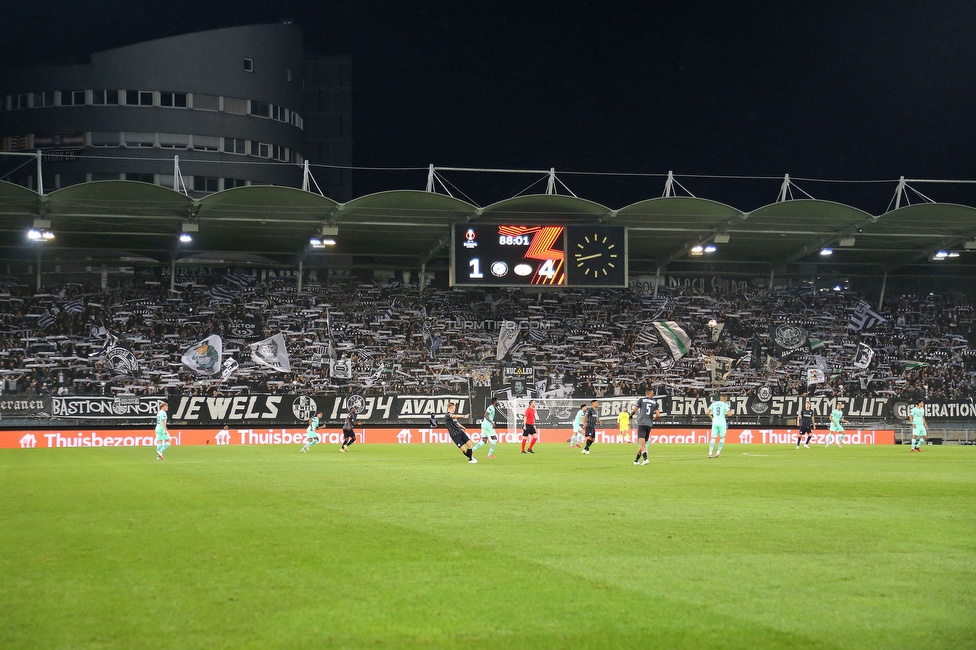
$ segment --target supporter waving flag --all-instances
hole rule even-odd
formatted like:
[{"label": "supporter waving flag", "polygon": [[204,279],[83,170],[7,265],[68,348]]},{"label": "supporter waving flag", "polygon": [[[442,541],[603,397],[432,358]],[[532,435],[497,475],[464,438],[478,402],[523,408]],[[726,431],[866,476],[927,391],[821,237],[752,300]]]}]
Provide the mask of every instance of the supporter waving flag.
[{"label": "supporter waving flag", "polygon": [[855,368],[864,369],[868,368],[874,356],[874,351],[871,347],[864,343],[859,343],[853,361],[853,365]]},{"label": "supporter waving flag", "polygon": [[250,344],[252,360],[261,365],[283,372],[290,372],[291,368],[289,359],[283,334],[279,332],[278,334],[253,344]]},{"label": "supporter waving flag", "polygon": [[876,325],[886,322],[886,318],[878,314],[871,309],[870,304],[862,300],[858,302],[857,308],[852,316],[847,329],[856,332],[872,328]]},{"label": "supporter waving flag", "polygon": [[183,355],[182,361],[185,366],[196,373],[212,375],[220,374],[221,370],[222,346],[222,341],[219,335],[212,335],[192,345]]},{"label": "supporter waving flag", "polygon": [[655,321],[653,324],[659,334],[659,338],[668,348],[674,360],[676,361],[689,352],[691,344],[691,336],[688,329],[673,321]]},{"label": "supporter waving flag", "polygon": [[519,334],[519,326],[513,321],[504,321],[499,330],[496,352],[496,360],[502,360],[507,355],[514,345]]}]

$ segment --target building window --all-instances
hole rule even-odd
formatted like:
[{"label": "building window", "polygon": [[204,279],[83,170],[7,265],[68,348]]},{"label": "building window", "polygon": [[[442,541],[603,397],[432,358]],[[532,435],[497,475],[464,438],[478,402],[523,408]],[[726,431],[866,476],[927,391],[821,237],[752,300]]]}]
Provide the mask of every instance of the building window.
[{"label": "building window", "polygon": [[197,150],[214,151],[219,151],[220,143],[220,138],[215,136],[194,135],[192,139],[192,148]]},{"label": "building window", "polygon": [[154,174],[138,173],[125,173],[125,180],[130,181],[134,181],[153,184],[155,183],[155,179]]},{"label": "building window", "polygon": [[254,73],[254,66],[252,58],[243,58],[243,68],[245,72]]},{"label": "building window", "polygon": [[160,106],[171,107],[186,108],[188,104],[187,99],[187,93],[160,92]]},{"label": "building window", "polygon": [[139,92],[135,90],[124,90],[125,96],[125,105],[138,105],[139,101]]},{"label": "building window", "polygon": [[251,115],[268,118],[271,116],[271,107],[268,103],[251,100],[250,105],[250,111]]},{"label": "building window", "polygon": [[242,139],[224,138],[224,151],[227,153],[242,154],[242,155],[247,153],[247,141]]},{"label": "building window", "polygon": [[153,99],[154,93],[151,91],[140,91],[139,96],[139,105],[146,106],[152,106],[154,103]]},{"label": "building window", "polygon": [[17,103],[15,108],[20,109],[27,109],[29,106],[29,95],[25,93],[17,95]]},{"label": "building window", "polygon": [[243,179],[238,179],[224,178],[224,189],[231,189],[237,187],[243,187],[247,185],[247,181]]},{"label": "building window", "polygon": [[125,147],[153,147],[155,143],[155,133],[139,132],[125,132],[124,137]]},{"label": "building window", "polygon": [[86,92],[83,90],[78,90],[76,91],[72,91],[72,104],[77,106],[78,105],[86,105]]},{"label": "building window", "polygon": [[223,109],[225,113],[240,115],[246,115],[248,112],[248,103],[246,99],[233,98],[229,97],[224,97],[223,102]]},{"label": "building window", "polygon": [[158,135],[160,147],[178,149],[186,149],[188,145],[188,136],[184,134],[179,134],[161,133]]},{"label": "building window", "polygon": [[269,144],[261,143],[259,145],[259,151],[258,156],[266,158],[270,157],[270,150],[271,146]]},{"label": "building window", "polygon": [[220,179],[213,177],[197,177],[196,187],[194,188],[198,191],[213,192],[219,191],[219,187]]},{"label": "building window", "polygon": [[93,104],[100,105],[119,105],[119,90],[93,90]]}]

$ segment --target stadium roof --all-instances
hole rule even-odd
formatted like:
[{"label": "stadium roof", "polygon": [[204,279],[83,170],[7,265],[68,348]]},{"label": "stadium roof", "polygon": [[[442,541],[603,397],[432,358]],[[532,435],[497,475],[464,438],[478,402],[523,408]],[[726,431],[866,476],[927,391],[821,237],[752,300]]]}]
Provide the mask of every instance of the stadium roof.
[{"label": "stadium roof", "polygon": [[[43,244],[45,259],[84,256],[94,261],[124,260],[134,263],[183,261],[243,262],[294,265],[302,258],[306,264],[345,266],[363,264],[409,269],[447,257],[451,224],[475,221],[493,223],[601,223],[627,226],[632,273],[647,272],[679,261],[690,261],[691,248],[727,238],[714,254],[693,259],[705,262],[754,263],[773,269],[796,263],[827,263],[820,249],[833,248],[830,265],[869,265],[874,273],[926,262],[939,250],[964,252],[957,264],[973,265],[964,245],[976,239],[976,208],[947,203],[921,203],[874,215],[841,203],[810,199],[787,199],[748,212],[708,199],[679,196],[653,198],[616,209],[571,196],[551,194],[519,196],[482,207],[438,193],[412,190],[388,191],[367,195],[342,204],[311,192],[286,187],[250,186],[223,191],[198,199],[156,185],[130,181],[97,181],[70,186],[44,195],[6,182],[0,182],[0,259],[8,261],[33,259],[36,248],[25,236],[35,219],[49,219],[56,239]],[[310,251],[309,240],[324,226],[338,226],[337,245],[321,251]],[[194,241],[186,246],[177,241],[185,223],[195,224]]]}]

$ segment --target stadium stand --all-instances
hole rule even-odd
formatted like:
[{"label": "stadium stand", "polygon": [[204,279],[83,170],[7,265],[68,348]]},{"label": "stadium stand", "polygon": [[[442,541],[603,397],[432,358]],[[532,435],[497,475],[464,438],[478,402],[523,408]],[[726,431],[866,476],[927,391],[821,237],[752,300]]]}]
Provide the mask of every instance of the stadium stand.
[{"label": "stadium stand", "polygon": [[[137,282],[130,288],[94,290],[71,284],[39,294],[12,282],[0,288],[0,365],[6,395],[134,395],[281,392],[327,394],[436,393],[469,392],[473,386],[497,385],[505,367],[532,366],[535,380],[552,387],[573,385],[572,397],[635,395],[650,383],[684,395],[709,395],[721,384],[733,396],[771,385],[779,394],[798,395],[808,391],[850,396],[879,395],[915,400],[971,400],[976,394],[973,304],[949,294],[891,296],[871,323],[851,324],[863,302],[851,292],[778,289],[733,296],[710,295],[685,288],[662,291],[658,298],[627,290],[568,290],[544,292],[420,289],[417,285],[340,282],[305,285],[301,294],[283,279],[258,284],[250,274],[226,273],[211,284],[183,283],[174,292],[154,281]],[[192,374],[180,362],[188,347],[213,333],[224,338],[224,354],[239,361],[238,370],[225,380]],[[251,363],[248,344],[280,332],[285,336],[292,367],[286,374]],[[674,362],[654,332],[652,321],[675,321],[694,335],[692,351]],[[139,366],[138,377],[112,370],[102,354],[108,340],[131,351]],[[791,355],[777,353],[773,330],[784,324],[799,326],[810,341]],[[499,325],[511,319],[520,325],[520,335],[501,363],[495,360]],[[729,362],[713,382],[714,358]],[[808,383],[810,370],[823,372],[823,382]]]}]

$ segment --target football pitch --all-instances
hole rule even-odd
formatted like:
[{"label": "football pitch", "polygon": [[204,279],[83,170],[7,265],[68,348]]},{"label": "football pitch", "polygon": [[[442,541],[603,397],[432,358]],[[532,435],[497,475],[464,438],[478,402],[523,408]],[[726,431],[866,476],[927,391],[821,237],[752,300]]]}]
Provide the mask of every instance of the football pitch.
[{"label": "football pitch", "polygon": [[470,465],[449,445],[355,445],[346,455],[321,445],[302,455],[296,447],[173,447],[164,462],[155,461],[153,448],[0,450],[0,648],[250,648],[395,647],[442,648],[976,648],[976,447],[942,446],[914,455],[904,446],[795,449],[790,446],[727,445],[720,459],[708,460],[703,446],[677,445],[650,448],[650,465],[634,467],[635,445],[595,445],[589,457],[563,445],[545,444],[522,456],[515,445],[500,445],[495,458]]}]

